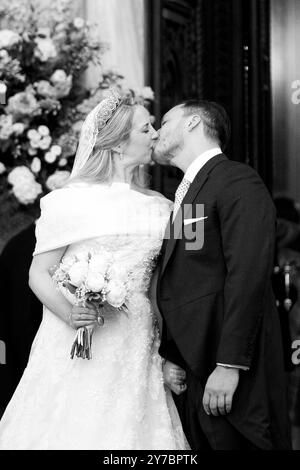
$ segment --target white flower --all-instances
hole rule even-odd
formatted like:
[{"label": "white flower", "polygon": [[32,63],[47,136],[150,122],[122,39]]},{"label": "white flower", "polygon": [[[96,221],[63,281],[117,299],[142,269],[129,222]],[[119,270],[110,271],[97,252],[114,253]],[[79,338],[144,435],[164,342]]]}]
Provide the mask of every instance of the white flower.
[{"label": "white flower", "polygon": [[44,158],[47,163],[51,164],[55,162],[57,158],[57,156],[50,151],[48,153],[47,151]]},{"label": "white flower", "polygon": [[41,161],[38,157],[34,158],[31,164],[31,168],[32,172],[37,173],[39,173],[41,169]]},{"label": "white flower", "polygon": [[79,29],[84,28],[82,27],[86,24],[85,23],[84,19],[80,17],[76,17],[73,21],[73,23],[75,27],[75,28]]},{"label": "white flower", "polygon": [[64,257],[62,262],[61,267],[64,271],[68,272],[72,265],[73,266],[77,260],[76,259],[75,255],[71,255],[71,256]]},{"label": "white flower", "polygon": [[29,140],[33,140],[37,141],[40,140],[40,135],[38,131],[34,129],[29,129],[27,133],[27,136]]},{"label": "white flower", "polygon": [[49,59],[54,58],[58,55],[57,54],[56,48],[54,43],[51,39],[47,38],[37,38],[35,39],[36,45],[36,49],[35,47],[34,55],[38,58],[43,62],[47,62]]},{"label": "white flower", "polygon": [[9,139],[13,132],[13,119],[11,115],[2,114],[0,117],[0,140],[5,140]]},{"label": "white flower", "polygon": [[19,201],[21,203],[25,205],[30,204],[34,202],[38,196],[38,195],[42,193],[42,188],[40,184],[38,183],[33,179],[32,181],[28,180],[25,180],[13,186],[12,192]]},{"label": "white flower", "polygon": [[126,296],[126,290],[125,285],[121,281],[115,280],[110,280],[107,286],[107,289],[108,293],[106,297],[107,302],[114,307],[117,308],[121,307],[125,302]]},{"label": "white flower", "polygon": [[70,172],[68,171],[56,171],[56,172],[49,176],[46,182],[46,187],[47,185],[48,189],[52,191],[52,190],[61,188],[66,182],[70,176]]},{"label": "white flower", "polygon": [[4,173],[5,173],[6,169],[5,165],[1,162],[0,163],[0,175]]},{"label": "white flower", "polygon": [[24,124],[20,122],[17,122],[13,124],[12,129],[13,127],[13,132],[17,135],[21,135],[24,131],[25,130],[25,126]]},{"label": "white flower", "polygon": [[37,130],[40,135],[44,137],[49,135],[50,133],[50,131],[48,127],[44,125],[40,125]]},{"label": "white flower", "polygon": [[100,292],[103,288],[105,284],[105,280],[103,276],[101,274],[97,274],[89,271],[86,281],[86,285],[87,289],[93,292]]},{"label": "white flower", "polygon": [[155,97],[154,94],[154,92],[151,87],[143,87],[141,91],[141,95],[144,99],[148,100],[153,101]]},{"label": "white flower", "polygon": [[[50,136],[46,136],[42,138],[39,143],[39,148],[43,150],[47,150],[50,146],[52,141],[52,138]],[[53,153],[52,151],[51,153]]]},{"label": "white flower", "polygon": [[128,275],[128,270],[125,265],[115,264],[111,266],[109,270],[108,275],[111,280],[117,280],[124,281],[127,279]]},{"label": "white flower", "polygon": [[66,273],[65,266],[59,265],[61,266],[57,269],[55,271],[53,275],[56,282],[61,283],[63,283],[66,279]]},{"label": "white flower", "polygon": [[15,168],[9,173],[8,178],[8,182],[13,186],[17,184],[21,181],[29,181],[34,182],[35,180],[33,173],[25,166],[18,166]]},{"label": "white flower", "polygon": [[71,134],[64,134],[60,136],[59,140],[59,144],[62,148],[64,157],[67,158],[75,155],[78,144],[78,138],[77,138]]},{"label": "white flower", "polygon": [[75,256],[74,254],[75,260],[77,259],[77,261],[83,261],[88,262],[89,258],[89,253],[85,251],[81,251],[83,252],[77,252]]},{"label": "white flower", "polygon": [[78,261],[73,264],[69,271],[70,283],[75,286],[78,287],[82,285],[86,278],[88,273],[88,263],[83,261]]},{"label": "white flower", "polygon": [[72,80],[72,75],[70,75],[66,78],[68,79],[64,82],[57,83],[55,86],[56,94],[57,94],[57,98],[60,99],[69,95],[70,91],[72,87],[73,79]]},{"label": "white flower", "polygon": [[92,255],[92,256],[89,263],[89,268],[91,272],[105,274],[106,272],[111,259],[110,255],[104,252],[102,254]]},{"label": "white flower", "polygon": [[50,78],[50,80],[54,85],[58,84],[67,80],[67,76],[66,72],[62,69],[57,69],[52,75]]},{"label": "white flower", "polygon": [[49,98],[57,98],[57,93],[55,87],[54,87],[46,80],[40,80],[39,82],[35,82],[34,85],[36,89],[38,94],[44,97]]},{"label": "white flower", "polygon": [[50,80],[54,86],[57,97],[58,98],[64,98],[62,97],[68,96],[72,87],[72,81],[73,83],[72,75],[67,76],[66,72],[62,69],[58,69],[51,75]]},{"label": "white flower", "polygon": [[61,146],[57,145],[53,145],[51,148],[51,152],[57,156],[60,156],[62,152],[62,150]]},{"label": "white flower", "polygon": [[36,140],[32,140],[31,139],[30,144],[33,149],[37,149],[40,148],[40,139],[38,140],[34,139]]},{"label": "white flower", "polygon": [[36,155],[37,153],[37,149],[35,148],[29,147],[28,152],[29,155],[32,156]]},{"label": "white flower", "polygon": [[21,117],[21,118],[29,116],[33,116],[40,113],[39,103],[37,101],[31,88],[28,87],[24,92],[17,93],[9,98],[8,101],[7,111],[14,115],[16,119]]},{"label": "white flower", "polygon": [[68,161],[66,158],[63,158],[59,160],[58,165],[59,167],[63,167],[67,165]]},{"label": "white flower", "polygon": [[4,49],[0,50],[0,59],[4,60],[2,61],[7,61],[9,60],[9,56],[8,52]]},{"label": "white flower", "polygon": [[21,40],[20,36],[15,32],[10,30],[4,29],[1,31],[0,29],[0,49],[3,49],[10,48],[16,44]]}]

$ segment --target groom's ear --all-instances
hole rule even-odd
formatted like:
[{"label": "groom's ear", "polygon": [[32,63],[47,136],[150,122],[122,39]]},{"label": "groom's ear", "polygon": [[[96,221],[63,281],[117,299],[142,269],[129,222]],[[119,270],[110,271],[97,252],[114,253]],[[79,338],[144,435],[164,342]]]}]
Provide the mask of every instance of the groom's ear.
[{"label": "groom's ear", "polygon": [[187,129],[189,132],[191,131],[200,124],[201,121],[201,117],[197,114],[193,114],[195,115],[190,116],[187,122]]}]

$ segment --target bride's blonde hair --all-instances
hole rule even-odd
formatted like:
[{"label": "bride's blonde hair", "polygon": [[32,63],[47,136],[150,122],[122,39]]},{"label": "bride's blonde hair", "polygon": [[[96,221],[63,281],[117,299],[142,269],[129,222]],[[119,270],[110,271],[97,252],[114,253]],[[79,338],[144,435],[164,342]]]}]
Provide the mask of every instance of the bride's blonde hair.
[{"label": "bride's blonde hair", "polygon": [[[93,149],[92,153],[82,168],[76,172],[76,176],[72,177],[67,181],[67,185],[74,182],[101,183],[111,183],[114,174],[113,149],[128,139],[133,125],[133,118],[137,105],[126,99],[114,112],[112,117],[98,133],[95,145]],[[145,186],[145,176],[143,171],[139,166],[134,170],[133,179],[134,184],[141,187]]]}]

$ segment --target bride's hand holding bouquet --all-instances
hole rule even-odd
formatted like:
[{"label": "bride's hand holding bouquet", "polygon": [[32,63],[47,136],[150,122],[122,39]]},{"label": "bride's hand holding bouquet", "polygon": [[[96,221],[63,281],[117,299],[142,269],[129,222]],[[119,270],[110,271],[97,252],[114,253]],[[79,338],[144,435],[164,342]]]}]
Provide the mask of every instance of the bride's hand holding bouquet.
[{"label": "bride's hand holding bouquet", "polygon": [[110,315],[113,310],[114,315],[121,310],[126,311],[126,300],[128,292],[127,281],[126,277],[121,280],[118,274],[120,270],[115,262],[112,255],[104,251],[97,254],[88,253],[64,258],[58,267],[56,267],[52,277],[57,286],[67,291],[73,296],[74,304],[70,312],[69,319],[69,325],[78,331],[71,349],[71,359],[75,356],[83,358],[91,359],[91,347],[93,330],[97,326],[103,326],[105,313],[107,311]]},{"label": "bride's hand holding bouquet", "polygon": [[96,308],[92,306],[85,307],[83,306],[74,305],[71,310],[69,317],[69,325],[76,330],[80,328],[87,327],[94,328],[98,324],[97,320],[98,316],[98,312]]}]

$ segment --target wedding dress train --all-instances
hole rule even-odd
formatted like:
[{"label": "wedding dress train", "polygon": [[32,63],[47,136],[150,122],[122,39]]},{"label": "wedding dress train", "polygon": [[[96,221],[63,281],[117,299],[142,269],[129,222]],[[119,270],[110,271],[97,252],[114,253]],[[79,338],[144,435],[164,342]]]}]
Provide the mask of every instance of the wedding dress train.
[{"label": "wedding dress train", "polygon": [[70,349],[76,332],[44,306],[43,320],[33,343],[27,367],[16,391],[8,406],[0,423],[0,449],[189,449],[170,391],[163,384],[162,361],[158,353],[159,339],[158,326],[147,294],[156,258],[160,250],[164,231],[170,212],[170,202],[163,198],[145,195],[132,190],[125,184],[114,184],[110,187],[73,187],[52,192],[42,200],[42,215],[37,226],[37,245],[35,254],[62,246],[69,246],[64,257],[105,250],[113,253],[119,267],[119,276],[128,276],[130,294],[127,301],[128,312],[113,312],[105,318],[104,326],[94,329],[91,360],[70,359]]}]

